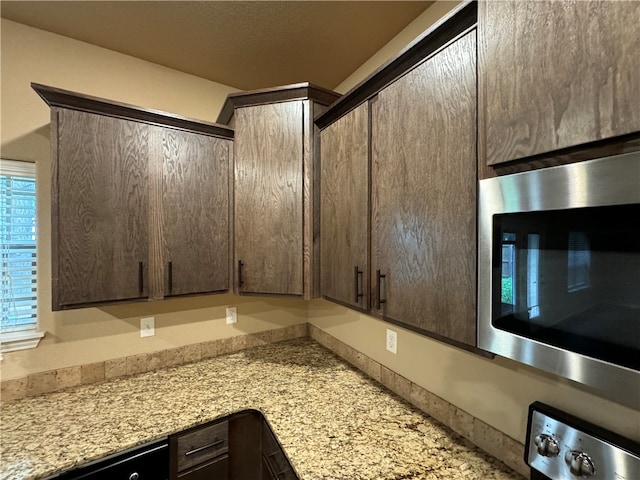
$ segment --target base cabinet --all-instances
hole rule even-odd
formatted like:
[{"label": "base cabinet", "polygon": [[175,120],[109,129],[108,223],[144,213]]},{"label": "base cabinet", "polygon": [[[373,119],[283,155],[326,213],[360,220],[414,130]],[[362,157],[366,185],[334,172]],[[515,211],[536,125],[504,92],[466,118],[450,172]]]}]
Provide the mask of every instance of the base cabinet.
[{"label": "base cabinet", "polygon": [[167,439],[165,438],[160,440],[119,453],[110,456],[97,461],[86,464],[67,472],[49,477],[45,480],[168,480],[169,450]]},{"label": "base cabinet", "polygon": [[300,480],[262,413],[256,410],[244,410],[220,419],[200,425],[152,442],[107,457],[50,477],[45,480]]},{"label": "base cabinet", "polygon": [[266,421],[262,420],[261,424],[262,428],[262,480],[298,480],[298,477],[289,462],[283,450],[277,441],[275,436]]},{"label": "base cabinet", "polygon": [[213,461],[196,467],[188,471],[178,474],[177,479],[184,480],[229,480],[229,460],[228,456],[224,456]]},{"label": "base cabinet", "polygon": [[223,419],[195,427],[169,437],[170,463],[168,480],[299,480],[283,450],[262,414],[254,409],[239,412]]}]

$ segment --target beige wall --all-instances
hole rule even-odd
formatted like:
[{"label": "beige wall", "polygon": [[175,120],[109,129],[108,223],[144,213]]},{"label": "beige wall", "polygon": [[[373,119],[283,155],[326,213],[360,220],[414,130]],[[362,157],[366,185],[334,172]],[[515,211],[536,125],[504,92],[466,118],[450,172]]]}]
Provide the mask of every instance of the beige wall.
[{"label": "beige wall", "polygon": [[[528,405],[534,401],[542,401],[636,440],[640,440],[640,413],[590,394],[568,381],[503,358],[487,359],[447,345],[410,331],[384,322],[323,300],[314,300],[309,307],[309,321],[329,334],[410,380],[515,439],[524,442]],[[398,353],[394,355],[385,349],[386,328],[394,330],[398,335]]]},{"label": "beige wall", "polygon": [[396,55],[427,29],[455,7],[461,3],[460,1],[438,1],[428,8],[362,65],[333,90],[343,94],[350,90],[374,71]]},{"label": "beige wall", "polygon": [[[235,89],[121,54],[3,19],[1,51],[1,153],[3,158],[36,161],[38,189],[38,286],[39,290],[38,313],[40,328],[48,332],[37,349],[5,354],[0,366],[3,379],[17,378],[31,373],[154,351],[247,333],[251,333],[306,322],[307,310],[305,302],[292,300],[273,300],[219,295],[59,312],[53,313],[50,308],[50,179],[49,108],[30,87],[31,81],[145,107],[162,110],[202,120],[215,121],[226,95]],[[139,319],[144,316],[156,316],[156,337],[139,338]],[[238,323],[232,326],[225,323],[225,308],[228,304],[238,306]]]},{"label": "beige wall", "polygon": [[[309,310],[310,322],[345,343],[513,438],[524,442],[528,404],[536,400],[543,401],[636,440],[640,440],[640,412],[616,404],[592,395],[568,381],[502,358],[489,360],[446,345],[412,332],[322,300],[311,302]],[[402,49],[416,37],[460,2],[437,2],[337,87],[336,91],[345,93]],[[396,356],[385,350],[386,327],[398,331],[398,352]]]}]

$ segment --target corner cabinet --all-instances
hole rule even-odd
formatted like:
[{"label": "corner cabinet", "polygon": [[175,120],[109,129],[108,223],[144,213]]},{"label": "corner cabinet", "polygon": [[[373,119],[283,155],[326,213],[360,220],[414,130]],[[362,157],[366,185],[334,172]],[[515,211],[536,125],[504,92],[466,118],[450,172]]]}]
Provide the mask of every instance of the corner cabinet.
[{"label": "corner cabinet", "polygon": [[173,295],[225,292],[229,290],[229,169],[233,132],[227,127],[201,122],[41,85],[33,84],[33,88],[51,106],[52,184],[52,307],[55,311],[127,300],[158,299]]},{"label": "corner cabinet", "polygon": [[340,96],[336,93],[308,84],[296,84],[283,87],[233,94],[229,96],[218,121],[224,123],[233,122],[235,130],[234,155],[234,291],[241,294],[292,296],[308,299],[318,296],[319,282],[319,198],[318,131],[312,119]]},{"label": "corner cabinet", "polygon": [[212,421],[169,436],[169,480],[298,480],[298,477],[285,453],[262,413],[256,410],[244,410],[220,419]]},{"label": "corner cabinet", "polygon": [[482,1],[478,6],[481,102],[482,134],[479,140],[486,142],[485,164],[493,165],[613,138],[640,131],[640,36],[637,31],[640,20],[640,2],[590,1],[535,1],[513,2]]}]

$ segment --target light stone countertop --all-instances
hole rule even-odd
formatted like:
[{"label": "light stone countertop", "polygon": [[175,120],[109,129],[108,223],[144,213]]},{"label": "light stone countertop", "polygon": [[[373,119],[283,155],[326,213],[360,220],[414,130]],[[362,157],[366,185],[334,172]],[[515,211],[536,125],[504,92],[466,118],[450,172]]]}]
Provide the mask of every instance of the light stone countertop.
[{"label": "light stone countertop", "polygon": [[3,405],[1,409],[0,440],[1,444],[0,479],[19,480],[41,478],[103,456],[245,409],[257,409],[263,412],[301,479],[306,480],[352,479],[357,480],[440,479],[523,479],[503,464],[473,447],[461,437],[410,405],[309,338],[267,345],[182,366],[72,389]]}]

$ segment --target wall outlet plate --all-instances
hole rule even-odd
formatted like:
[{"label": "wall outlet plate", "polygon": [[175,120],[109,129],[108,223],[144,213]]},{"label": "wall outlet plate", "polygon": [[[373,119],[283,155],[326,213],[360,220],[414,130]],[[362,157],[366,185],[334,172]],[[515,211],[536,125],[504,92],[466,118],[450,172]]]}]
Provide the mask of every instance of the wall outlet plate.
[{"label": "wall outlet plate", "polygon": [[390,352],[396,354],[397,354],[397,332],[393,330],[387,328],[386,333],[386,349]]},{"label": "wall outlet plate", "polygon": [[226,323],[229,324],[233,324],[237,323],[237,311],[236,307],[227,307],[226,310]]},{"label": "wall outlet plate", "polygon": [[145,317],[140,319],[140,336],[144,337],[155,336],[155,317]]}]

